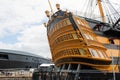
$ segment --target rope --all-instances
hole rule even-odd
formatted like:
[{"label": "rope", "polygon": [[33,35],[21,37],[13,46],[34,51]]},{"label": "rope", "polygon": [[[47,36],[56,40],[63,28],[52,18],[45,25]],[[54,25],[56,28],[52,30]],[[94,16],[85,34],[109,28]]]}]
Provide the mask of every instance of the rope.
[{"label": "rope", "polygon": [[86,16],[87,10],[87,9],[89,6],[88,7],[89,3],[90,0],[87,1],[89,2],[86,2],[86,6],[87,4],[85,11],[86,13],[83,15]]},{"label": "rope", "polygon": [[[90,17],[92,18],[93,13],[92,15],[93,12],[94,14],[95,8],[97,5],[97,1],[96,3],[92,10],[91,11]],[[95,1],[96,1],[97,0],[95,0]]]},{"label": "rope", "polygon": [[[118,13],[112,13],[112,14],[110,14],[108,13],[108,15],[106,15],[104,17],[106,17],[109,18],[110,21],[110,17],[107,17],[107,16],[110,16]],[[101,18],[101,17],[95,17],[94,19]],[[118,12],[119,14],[120,12]],[[107,12],[106,12],[107,13]],[[112,19],[112,18],[111,19]]]},{"label": "rope", "polygon": [[109,9],[108,8],[106,3],[105,5],[103,5],[105,9],[106,14],[109,14],[105,16],[108,18],[109,22],[109,23],[113,23],[112,18],[110,15]]},{"label": "rope", "polygon": [[114,23],[117,21],[120,16],[120,14],[118,12],[113,6],[110,2],[111,1],[107,0],[106,4],[107,3],[108,3],[109,11],[110,13],[115,12],[113,13],[118,13],[116,15],[112,16],[111,17]]},{"label": "rope", "polygon": [[[83,10],[85,6],[83,6],[82,6],[80,10]],[[84,1],[83,5],[86,5],[86,1],[84,0]]]},{"label": "rope", "polygon": [[[88,1],[88,5],[86,9],[87,14],[89,12],[90,12],[91,7],[90,9],[91,5],[90,7],[91,1],[91,0]],[[85,15],[87,16],[89,14]]]}]

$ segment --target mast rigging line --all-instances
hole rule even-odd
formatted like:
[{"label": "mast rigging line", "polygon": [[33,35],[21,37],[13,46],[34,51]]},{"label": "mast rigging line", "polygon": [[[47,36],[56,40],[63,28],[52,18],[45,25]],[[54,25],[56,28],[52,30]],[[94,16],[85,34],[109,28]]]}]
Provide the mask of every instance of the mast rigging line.
[{"label": "mast rigging line", "polygon": [[[120,3],[117,3],[110,1],[111,3],[119,6],[120,4]],[[103,1],[101,2],[107,3],[109,2]]]},{"label": "mast rigging line", "polygon": [[[80,7],[80,10],[83,10],[84,8],[84,6]],[[83,5],[87,4],[86,3],[86,1],[84,0]]]},{"label": "mast rigging line", "polygon": [[[95,7],[94,5],[91,11],[90,17],[92,18],[93,15],[92,12],[93,14],[97,5],[97,2],[95,2]],[[93,0],[95,1],[97,0]]]},{"label": "mast rigging line", "polygon": [[[87,5],[86,11],[87,13],[87,11],[90,12],[91,6],[90,7],[91,1],[91,0],[88,1],[88,7]],[[88,15],[89,14],[85,15],[88,16]]]},{"label": "mast rigging line", "polygon": [[[94,11],[95,13],[95,6],[96,8],[97,4],[100,9],[100,14],[103,21],[113,24],[115,24],[115,22],[119,19],[120,15],[120,12],[116,10],[115,9],[110,1],[111,0],[105,0],[107,1],[103,0],[84,0],[82,8],[79,8],[84,11],[86,12],[82,15],[85,17],[93,18],[96,19],[100,17],[95,17],[93,14]],[[103,11],[102,9],[102,5],[104,9]],[[89,12],[90,12],[90,14],[86,13]],[[87,4],[86,5],[86,6],[83,5]],[[105,21],[106,18],[107,21]],[[96,5],[91,5],[94,4]]]},{"label": "mast rigging line", "polygon": [[[115,9],[109,0],[106,1],[108,2],[104,2],[104,8],[106,8],[105,12],[110,15],[108,17],[111,21],[113,25],[117,20],[118,20],[120,16],[119,12]],[[114,13],[118,13],[114,15],[115,16],[113,16],[109,14],[113,14]]]},{"label": "mast rigging line", "polygon": [[85,9],[84,9],[86,13],[85,12],[84,16],[87,17],[87,9],[89,6],[89,1],[91,0],[87,0],[86,3],[87,5]]},{"label": "mast rigging line", "polygon": [[[104,17],[116,14],[120,13],[120,12],[116,13],[112,13],[108,15],[105,15]],[[93,19],[102,18],[100,17],[96,17]]]},{"label": "mast rigging line", "polygon": [[117,13],[118,13],[118,16],[117,14],[114,16],[112,17],[115,19],[114,23],[118,20],[119,16],[119,14],[115,9],[114,11],[114,7],[113,9],[112,5],[108,5],[112,8],[110,9],[112,13],[113,11]]},{"label": "mast rigging line", "polygon": [[120,17],[113,26],[114,29],[115,27],[120,21]]},{"label": "mast rigging line", "polygon": [[[108,19],[108,23],[112,22],[111,18],[109,18],[110,16],[109,12],[107,10],[107,6],[106,8],[104,4],[106,3],[103,3],[104,8],[106,12],[105,17]],[[106,15],[107,14],[109,15]],[[106,17],[106,16],[107,16],[108,17]]]}]

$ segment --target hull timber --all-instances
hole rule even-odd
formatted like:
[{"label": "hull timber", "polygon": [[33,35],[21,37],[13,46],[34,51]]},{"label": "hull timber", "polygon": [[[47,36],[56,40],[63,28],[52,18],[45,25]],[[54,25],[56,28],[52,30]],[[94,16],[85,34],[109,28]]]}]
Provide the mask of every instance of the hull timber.
[{"label": "hull timber", "polygon": [[[47,25],[47,34],[51,51],[52,55],[53,62],[57,65],[56,66],[60,68],[60,70],[62,70],[68,72],[72,70],[73,71],[75,70],[77,74],[74,75],[74,80],[76,80],[75,78],[80,75],[80,71],[85,70],[90,70],[88,71],[95,70],[100,72],[102,73],[99,73],[104,75],[104,72],[106,72],[111,75],[114,70],[115,74],[119,74],[120,69],[119,65],[120,65],[119,61],[120,45],[120,39],[118,38],[112,39],[112,41],[110,36],[108,36],[101,31],[101,28],[95,28],[95,26],[101,23],[103,23],[102,22],[89,19],[74,15],[73,14],[69,12],[69,13],[65,11],[59,10],[51,16],[51,18],[49,21]],[[106,23],[105,23],[101,26],[105,26],[105,29],[102,28],[104,32],[106,30],[110,25]],[[92,73],[91,71],[92,75],[96,73]]]}]

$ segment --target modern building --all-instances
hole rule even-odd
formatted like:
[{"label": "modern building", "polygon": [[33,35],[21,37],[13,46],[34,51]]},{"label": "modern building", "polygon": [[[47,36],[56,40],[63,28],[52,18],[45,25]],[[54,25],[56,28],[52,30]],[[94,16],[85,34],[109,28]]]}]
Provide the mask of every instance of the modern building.
[{"label": "modern building", "polygon": [[2,68],[6,69],[11,68],[37,68],[38,66],[39,65],[43,63],[51,63],[51,61],[38,55],[32,54],[27,52],[12,50],[0,49],[0,69],[4,69]]}]

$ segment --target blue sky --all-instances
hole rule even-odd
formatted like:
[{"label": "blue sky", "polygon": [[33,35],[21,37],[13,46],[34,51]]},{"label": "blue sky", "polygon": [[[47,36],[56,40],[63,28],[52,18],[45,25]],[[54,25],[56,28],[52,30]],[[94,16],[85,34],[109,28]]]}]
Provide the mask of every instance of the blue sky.
[{"label": "blue sky", "polygon": [[[0,41],[4,42],[2,43],[10,44],[14,44],[18,42],[17,37],[18,36],[20,36],[20,34],[18,33],[14,34],[10,34],[5,37],[1,38],[0,37]],[[9,33],[9,32],[8,31],[8,33]]]},{"label": "blue sky", "polygon": [[[44,57],[51,57],[49,47],[46,33],[46,29],[43,25],[43,23],[48,21],[48,19],[45,14],[45,10],[50,10],[48,3],[48,0],[0,0],[0,49],[8,49],[24,51],[29,52],[40,55]],[[71,1],[65,0],[50,0],[53,8],[54,12],[57,11],[55,5],[56,3],[60,3],[62,9],[67,9],[77,11],[83,10],[81,6],[82,6],[85,1],[81,0],[69,0]],[[114,0],[114,3],[118,4],[120,4],[120,0],[115,0]],[[116,3],[115,1],[116,1],[118,2]]]}]

